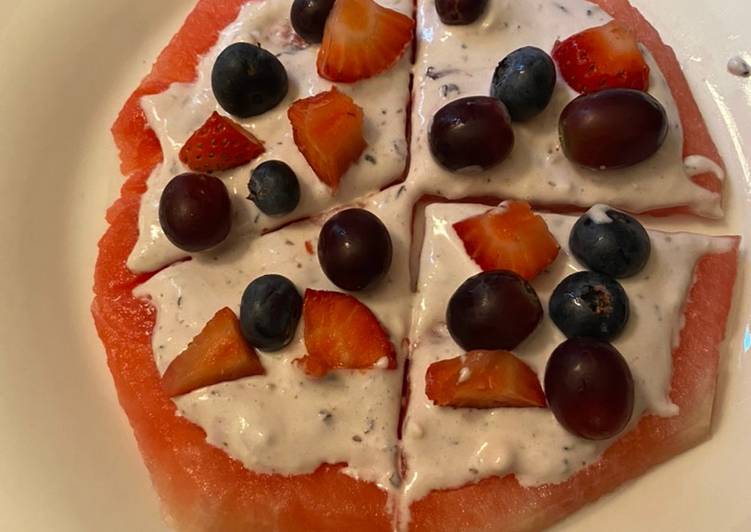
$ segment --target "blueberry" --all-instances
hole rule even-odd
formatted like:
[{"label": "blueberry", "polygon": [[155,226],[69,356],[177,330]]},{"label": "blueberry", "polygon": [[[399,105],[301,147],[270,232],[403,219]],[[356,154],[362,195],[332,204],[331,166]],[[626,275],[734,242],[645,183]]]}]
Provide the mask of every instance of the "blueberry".
[{"label": "blueberry", "polygon": [[219,104],[230,114],[243,118],[259,115],[273,108],[285,98],[288,88],[288,79],[284,66],[273,54],[255,45],[240,42],[230,45],[219,54],[213,67],[211,76],[212,90]]},{"label": "blueberry", "polygon": [[259,165],[252,172],[248,187],[250,194],[248,198],[264,213],[271,216],[288,214],[296,208],[300,199],[300,187],[296,174],[286,163],[276,160],[270,160]]},{"label": "blueberry", "polygon": [[290,280],[283,276],[274,274],[268,274],[257,278],[248,285],[242,296],[240,310],[240,325],[242,334],[248,343],[263,351],[277,351],[290,343],[294,336],[302,311],[302,299],[295,286]]},{"label": "blueberry", "polygon": [[507,55],[496,67],[491,84],[490,94],[505,104],[511,116],[514,121],[525,121],[539,114],[548,104],[551,98],[556,81],[556,70],[552,59],[547,53],[537,47],[527,46],[516,50]]},{"label": "blueberry", "polygon": [[321,42],[323,37],[325,23],[334,4],[334,0],[294,0],[290,13],[290,19],[292,26],[297,34],[301,36],[305,41],[312,44]]},{"label": "blueberry", "polygon": [[627,214],[600,206],[596,206],[579,218],[572,229],[569,239],[569,247],[575,257],[590,269],[618,278],[630,277],[641,271],[649,259],[651,248],[649,236],[643,226],[635,219]]},{"label": "blueberry", "polygon": [[608,341],[614,338],[623,330],[629,315],[629,300],[621,284],[607,275],[590,271],[581,271],[568,276],[556,287],[549,301],[549,314],[554,323],[568,338],[579,337],[588,337]]}]

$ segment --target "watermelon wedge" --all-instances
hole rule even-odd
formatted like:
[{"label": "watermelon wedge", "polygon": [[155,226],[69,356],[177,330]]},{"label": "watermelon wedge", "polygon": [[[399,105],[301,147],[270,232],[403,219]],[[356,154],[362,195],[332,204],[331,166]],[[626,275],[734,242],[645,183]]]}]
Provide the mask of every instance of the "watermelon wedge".
[{"label": "watermelon wedge", "polygon": [[[120,196],[105,214],[109,227],[100,241],[94,281],[93,317],[106,352],[120,402],[127,414],[145,462],[171,522],[179,530],[256,531],[340,530],[375,531],[393,530],[394,515],[386,494],[375,486],[341,474],[342,464],[324,465],[309,475],[287,476],[254,474],[222,451],[206,443],[203,430],[177,415],[174,403],[162,391],[150,340],[156,319],[153,307],[132,295],[132,290],[152,274],[133,274],[125,264],[138,236],[138,213],[147,178],[162,158],[161,147],[140,106],[140,97],[163,92],[171,83],[195,80],[197,61],[215,44],[219,32],[234,20],[246,0],[198,0],[197,5],[134,93],[129,97],[111,129],[121,159],[121,172],[126,177]],[[493,478],[459,489],[434,492],[412,506],[411,530],[528,530],[547,526],[624,482],[700,441],[708,432],[716,378],[718,351],[724,332],[737,261],[737,250],[705,257],[700,261],[685,311],[686,322],[679,347],[674,351],[673,400],[682,410],[675,418],[644,418],[636,429],[610,448],[602,459],[562,484],[533,489],[522,488],[513,477]],[[683,120],[685,153],[700,154],[722,164],[672,50],[663,44],[656,32],[626,0],[597,0],[597,4],[633,31],[651,51],[668,80]],[[698,184],[716,192],[722,185],[711,173],[693,177]],[[679,207],[659,212],[666,215],[687,210]]]}]

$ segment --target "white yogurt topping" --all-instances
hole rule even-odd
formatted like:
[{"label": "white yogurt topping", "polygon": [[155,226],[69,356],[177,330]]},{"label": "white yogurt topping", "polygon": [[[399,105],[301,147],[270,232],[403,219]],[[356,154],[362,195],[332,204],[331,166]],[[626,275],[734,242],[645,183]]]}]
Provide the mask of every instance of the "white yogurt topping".
[{"label": "white yogurt topping", "polygon": [[596,224],[606,224],[612,222],[612,218],[607,213],[609,206],[601,204],[596,204],[590,208],[587,212],[587,214],[592,221]]},{"label": "white yogurt topping", "polygon": [[[412,297],[407,269],[411,204],[397,185],[366,201],[364,206],[382,219],[392,236],[393,262],[389,275],[373,290],[356,294],[376,315],[389,333],[398,354],[399,370],[377,368],[366,371],[336,371],[322,380],[311,379],[291,362],[305,354],[302,320],[293,343],[277,353],[258,353],[267,374],[198,389],[175,400],[180,414],[206,430],[208,442],[224,450],[251,470],[266,473],[296,474],[314,471],[322,463],[347,463],[346,473],[356,478],[376,482],[386,490],[398,477],[396,471],[397,427],[400,406],[404,352],[401,341],[407,336]],[[157,309],[157,321],[152,342],[158,368],[162,373],[219,308],[226,306],[238,312],[242,292],[250,281],[263,274],[275,273],[287,276],[301,292],[308,288],[340,291],[324,275],[315,256],[306,251],[305,242],[309,241],[315,250],[322,220],[295,224],[259,238],[239,238],[224,252],[195,258],[166,268],[135,290],[136,295],[150,298]]]},{"label": "white yogurt topping", "polygon": [[706,157],[699,155],[690,155],[684,159],[684,170],[688,176],[692,176],[707,173],[712,173],[721,180],[724,180],[724,170],[714,161]]},{"label": "white yogurt topping", "polygon": [[550,51],[555,41],[587,28],[607,22],[611,18],[596,6],[583,0],[543,1],[492,0],[478,23],[466,26],[445,26],[438,18],[433,1],[418,2],[418,44],[415,71],[414,109],[410,182],[424,192],[454,198],[486,195],[502,198],[524,199],[539,205],[575,205],[587,207],[597,203],[606,203],[635,213],[679,205],[688,205],[705,216],[721,217],[720,195],[709,192],[688,179],[682,167],[682,131],[676,106],[665,80],[652,57],[644,51],[650,70],[650,93],[665,106],[669,123],[669,131],[663,147],[651,158],[630,168],[599,172],[584,169],[573,164],[562,153],[558,136],[558,117],[563,107],[576,95],[562,79],[558,80],[551,102],[543,113],[527,122],[514,124],[515,145],[509,159],[487,171],[470,175],[461,175],[442,168],[431,156],[427,138],[429,126],[436,111],[451,100],[473,95],[488,95],[495,66],[508,53],[520,47],[531,45]]},{"label": "white yogurt topping", "polygon": [[[379,76],[353,84],[336,84],[341,91],[349,94],[364,111],[365,120],[364,133],[368,147],[359,161],[343,176],[339,189],[335,194],[318,179],[294,143],[287,112],[292,101],[331,89],[333,83],[318,76],[316,72],[316,57],[318,46],[306,46],[297,39],[289,24],[290,0],[250,1],[242,10],[237,20],[223,31],[217,44],[199,63],[197,81],[186,84],[175,84],[160,94],[143,98],[141,102],[150,125],[159,138],[165,159],[148,179],[148,189],[143,198],[139,219],[139,239],[128,261],[129,268],[134,271],[153,271],[188,255],[170,243],[164,235],[158,220],[158,206],[161,192],[172,177],[188,170],[178,158],[179,150],[192,133],[201,126],[214,110],[227,115],[216,102],[211,89],[211,70],[217,56],[226,46],[239,41],[258,43],[278,57],[285,67],[289,80],[289,91],[285,99],[271,111],[245,120],[235,119],[265,143],[266,152],[248,165],[217,174],[227,186],[233,201],[233,234],[257,234],[279,226],[286,222],[322,212],[336,205],[345,204],[396,181],[405,171],[407,156],[407,143],[405,138],[406,110],[409,97],[410,51],[406,52],[395,66]],[[273,159],[283,160],[296,172],[301,184],[301,202],[293,212],[283,217],[269,217],[263,214],[247,199],[250,170],[262,162]],[[381,0],[383,4],[412,15],[412,0]]]},{"label": "white yogurt topping", "polygon": [[[450,337],[445,322],[445,309],[450,296],[463,281],[481,271],[468,255],[452,227],[453,223],[488,210],[485,206],[465,204],[433,204],[426,209],[426,235],[422,253],[417,296],[414,307],[410,336],[412,343],[410,374],[411,396],[405,419],[406,429],[402,444],[407,469],[402,509],[434,489],[457,487],[494,475],[515,474],[523,486],[562,482],[582,467],[595,461],[614,440],[597,442],[579,438],[567,432],[555,419],[550,410],[537,408],[457,409],[436,406],[425,396],[425,373],[430,363],[463,354],[463,350]],[[635,382],[635,405],[628,431],[646,411],[662,417],[679,413],[669,397],[672,364],[671,353],[673,334],[679,330],[682,304],[693,277],[693,265],[704,253],[727,251],[732,243],[728,239],[691,234],[649,231],[653,247],[650,259],[642,273],[621,282],[629,297],[631,314],[625,330],[613,343],[628,362]],[[543,214],[544,219],[561,246],[561,253],[549,269],[532,281],[546,314],[539,326],[514,352],[536,372],[542,381],[546,362],[555,347],[566,339],[547,316],[547,303],[553,289],[566,276],[583,268],[567,252],[568,233],[577,218],[570,216]],[[409,430],[410,427],[423,427],[420,431]]]}]

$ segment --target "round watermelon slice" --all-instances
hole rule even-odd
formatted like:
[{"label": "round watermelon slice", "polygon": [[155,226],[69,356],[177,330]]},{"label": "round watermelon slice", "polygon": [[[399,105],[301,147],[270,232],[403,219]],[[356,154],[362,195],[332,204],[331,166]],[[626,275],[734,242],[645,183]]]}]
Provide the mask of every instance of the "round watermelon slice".
[{"label": "round watermelon slice", "polygon": [[[163,92],[172,82],[190,82],[195,78],[198,59],[216,42],[219,31],[235,19],[245,0],[200,0],[186,22],[159,57],[152,70],[127,101],[112,129],[121,157],[121,171],[127,178],[119,198],[106,213],[109,227],[100,242],[94,284],[93,317],[106,350],[119,399],[131,423],[142,454],[171,522],[180,530],[254,531],[339,530],[393,530],[394,516],[385,493],[372,484],[357,481],[340,473],[340,465],[324,465],[312,474],[287,477],[252,473],[220,450],[207,444],[203,430],[177,415],[173,402],[163,393],[152,350],[151,336],[155,321],[154,309],[132,295],[132,289],[150,276],[129,272],[125,262],[136,241],[138,212],[148,176],[162,158],[160,146],[139,105],[141,96]],[[696,270],[696,279],[685,309],[686,322],[679,347],[675,350],[672,400],[681,407],[681,415],[669,419],[644,417],[637,429],[620,440],[597,462],[561,485],[522,489],[513,477],[490,479],[465,488],[435,492],[412,506],[411,530],[528,530],[546,526],[649,468],[700,441],[708,432],[717,371],[718,348],[722,339],[736,270],[737,249],[723,254],[703,257]],[[655,56],[670,85],[684,124],[684,151],[721,162],[672,51],[661,42],[656,32],[625,0],[597,0],[598,4],[637,34]],[[718,191],[722,185],[712,174],[693,178],[708,190]]]}]

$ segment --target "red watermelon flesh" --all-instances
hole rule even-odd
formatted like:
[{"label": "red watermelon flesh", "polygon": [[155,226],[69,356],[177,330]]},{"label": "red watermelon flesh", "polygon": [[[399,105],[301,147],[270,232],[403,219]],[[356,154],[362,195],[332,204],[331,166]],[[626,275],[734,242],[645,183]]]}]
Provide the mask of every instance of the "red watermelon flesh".
[{"label": "red watermelon flesh", "polygon": [[[127,176],[120,197],[107,211],[108,230],[102,238],[95,272],[93,316],[104,345],[121,404],[128,416],[156,488],[172,521],[179,530],[255,531],[276,530],[391,530],[392,522],[386,494],[371,484],[363,483],[339,473],[340,465],[324,465],[312,474],[288,477],[253,473],[221,451],[206,443],[204,431],[177,415],[173,402],[162,393],[150,343],[155,317],[153,308],[132,296],[132,289],[149,277],[131,273],[124,264],[136,241],[139,204],[150,172],[163,159],[159,144],[139,104],[141,96],[162,92],[172,83],[193,81],[198,60],[216,41],[218,32],[235,19],[245,0],[199,0],[186,22],[159,57],[152,70],[127,101],[111,130],[120,153],[122,173]],[[697,267],[697,278],[686,307],[686,325],[675,353],[672,400],[681,407],[681,414],[673,418],[644,418],[635,430],[610,448],[602,459],[561,485],[530,489],[521,488],[513,477],[497,478],[455,490],[437,491],[413,505],[413,530],[523,530],[548,525],[654,465],[695,444],[707,434],[715,385],[718,348],[723,335],[737,259],[737,251],[703,258]],[[722,164],[672,51],[661,42],[655,30],[624,0],[597,0],[597,4],[634,31],[655,57],[670,85],[681,114],[685,134],[684,154],[702,154]],[[693,178],[703,187],[717,192],[722,184],[710,174]],[[681,208],[662,213],[682,212]]]}]

